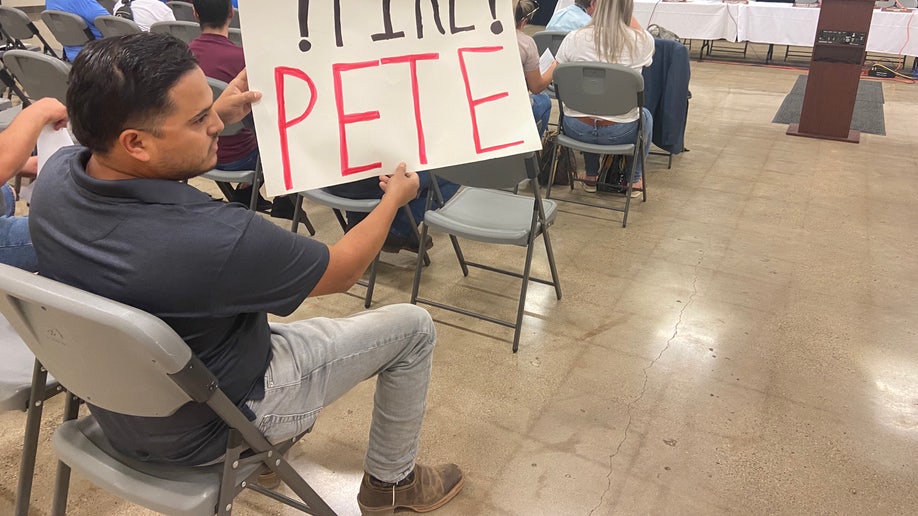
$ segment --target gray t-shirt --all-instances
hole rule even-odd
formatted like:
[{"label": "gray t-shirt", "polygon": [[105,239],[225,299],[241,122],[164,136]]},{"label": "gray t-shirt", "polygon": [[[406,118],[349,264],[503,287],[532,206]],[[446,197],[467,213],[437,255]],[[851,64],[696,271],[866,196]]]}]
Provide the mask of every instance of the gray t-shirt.
[{"label": "gray t-shirt", "polygon": [[[91,153],[81,146],[63,148],[49,159],[36,183],[30,210],[30,230],[42,275],[150,312],[171,326],[218,379],[220,387],[237,406],[264,396],[264,375],[272,355],[267,313],[289,315],[299,306],[322,277],[328,265],[328,248],[322,243],[288,232],[239,205],[212,201],[209,196],[191,186],[175,181],[144,179],[109,181],[90,178],[84,170]],[[144,418],[117,414],[89,406],[108,438],[119,451],[142,460],[183,464],[199,464],[214,460],[225,452],[227,428],[206,405],[190,402],[168,418]]]}]

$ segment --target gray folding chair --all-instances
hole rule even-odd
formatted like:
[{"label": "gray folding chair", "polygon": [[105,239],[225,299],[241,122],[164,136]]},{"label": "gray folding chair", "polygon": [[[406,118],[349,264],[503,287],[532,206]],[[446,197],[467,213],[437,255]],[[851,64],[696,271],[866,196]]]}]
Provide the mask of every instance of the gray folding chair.
[{"label": "gray folding chair", "polygon": [[2,60],[14,78],[22,85],[25,95],[32,101],[47,97],[54,98],[65,104],[71,65],[56,58],[41,53],[24,50],[11,50],[3,53]]},{"label": "gray folding chair", "polygon": [[172,9],[174,16],[177,21],[184,21],[197,23],[197,19],[195,15],[193,4],[188,2],[178,1],[170,1],[165,3]]},{"label": "gray folding chair", "polygon": [[[214,376],[192,352],[188,346],[165,322],[141,310],[5,265],[0,265],[0,308],[41,363],[75,395],[99,407],[119,413],[143,417],[164,417],[191,402],[204,403],[231,428],[224,462],[210,466],[188,467],[140,462],[114,451],[92,416],[67,421],[55,431],[51,442],[64,465],[57,481],[59,486],[69,482],[69,467],[100,487],[132,502],[165,514],[206,516],[230,514],[236,494],[247,487],[309,514],[335,514],[282,456],[297,440],[299,436],[276,446],[270,444],[220,388]],[[277,474],[304,503],[258,486],[254,476],[269,469]],[[60,511],[66,510],[66,501],[55,497],[54,507]],[[66,489],[58,492],[66,497]]]},{"label": "gray folding chair", "polygon": [[[541,199],[537,181],[538,165],[535,155],[531,153],[460,165],[431,171],[431,174],[468,187],[459,191],[440,209],[430,210],[434,197],[440,194],[436,187],[428,194],[428,210],[422,223],[421,242],[430,230],[445,232],[449,235],[464,276],[469,276],[469,266],[522,279],[515,321],[510,321],[419,297],[419,290],[424,250],[419,254],[416,266],[411,299],[412,304],[422,303],[480,319],[514,329],[512,352],[518,349],[529,281],[554,286],[557,299],[561,300],[562,294],[548,229],[556,220],[557,202]],[[487,243],[522,246],[527,249],[522,273],[466,260],[460,248],[457,237]],[[552,278],[551,281],[530,277],[535,239],[542,234]],[[532,197],[519,195],[505,190],[514,190],[525,180],[532,191]]]},{"label": "gray folding chair", "polygon": [[[72,13],[54,10],[46,10],[41,13],[41,18],[58,42],[64,46],[82,46],[96,39],[88,25],[82,18]],[[66,61],[66,53],[62,52],[62,55]]]},{"label": "gray folding chair", "polygon": [[[553,77],[558,99],[563,105],[579,112],[599,116],[618,116],[626,114],[637,108],[641,113],[644,103],[644,82],[641,72],[622,65],[590,62],[574,62],[557,65]],[[651,143],[644,141],[644,116],[638,116],[637,140],[634,144],[602,145],[581,142],[564,134],[562,128],[555,140],[552,171],[548,182],[546,198],[550,198],[557,165],[558,146],[564,146],[578,151],[606,155],[622,155],[631,157],[631,168],[627,173],[623,207],[613,204],[601,204],[570,198],[559,198],[558,200],[623,212],[622,227],[626,227],[631,201],[632,179],[639,162],[644,172],[642,199],[646,203],[648,182],[644,160],[644,148]],[[571,191],[580,179],[571,176],[569,184]],[[561,122],[565,117],[561,109]],[[600,183],[605,179],[601,174]]]},{"label": "gray folding chair", "polygon": [[59,383],[47,373],[5,318],[0,317],[0,351],[4,359],[0,362],[0,411],[23,411],[27,413],[24,439],[21,457],[14,512],[15,516],[26,516],[29,508],[43,407],[45,401],[63,390]]},{"label": "gray folding chair", "polygon": [[202,33],[198,22],[182,21],[164,21],[154,23],[150,28],[150,32],[157,33],[167,33],[188,44]]},{"label": "gray folding chair", "polygon": [[[304,198],[332,209],[343,231],[347,232],[347,223],[343,212],[370,213],[380,203],[379,199],[352,199],[335,195],[324,189],[317,189],[298,193],[295,205],[295,213],[291,227],[291,231],[296,232],[302,205]],[[368,280],[358,280],[359,285],[366,287],[366,294],[364,300],[364,305],[366,309],[371,306],[381,254],[380,251],[376,256],[370,266]],[[409,208],[406,204],[402,209],[409,218],[414,229],[421,243],[420,235],[417,231],[417,225]],[[429,266],[429,257],[424,255],[425,264]]]},{"label": "gray folding chair", "polygon": [[233,29],[237,29],[241,28],[240,20],[239,15],[239,11],[236,7],[232,10],[234,11],[234,15],[230,23],[230,28]]},{"label": "gray folding chair", "polygon": [[230,28],[228,31],[228,39],[236,45],[240,47],[244,46],[243,45],[242,36],[241,30],[237,28]]},{"label": "gray folding chair", "polygon": [[26,13],[16,8],[5,6],[0,6],[0,26],[3,32],[9,39],[14,48],[26,50],[31,49],[25,44],[24,40],[28,40],[34,37],[38,39],[42,45],[42,51],[55,57],[59,57],[53,50],[48,42],[42,35]]},{"label": "gray folding chair", "polygon": [[[535,41],[539,54],[543,54],[546,50],[550,50],[553,56],[557,54],[559,48],[563,40],[569,32],[565,31],[541,31],[536,33],[532,36]],[[550,83],[546,90],[550,97],[555,98],[554,85]]]},{"label": "gray folding chair", "polygon": [[98,16],[94,21],[95,26],[101,33],[103,38],[107,38],[135,34],[142,32],[141,28],[133,21],[121,17],[110,15]]},{"label": "gray folding chair", "polygon": [[115,0],[97,0],[99,4],[109,12],[113,12],[116,2]]}]

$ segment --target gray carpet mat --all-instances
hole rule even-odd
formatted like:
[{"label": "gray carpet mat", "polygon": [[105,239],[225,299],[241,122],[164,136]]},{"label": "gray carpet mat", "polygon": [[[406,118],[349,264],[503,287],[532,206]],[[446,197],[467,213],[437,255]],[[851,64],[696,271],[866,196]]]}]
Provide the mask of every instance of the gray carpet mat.
[{"label": "gray carpet mat", "polygon": [[[871,134],[886,135],[884,114],[883,110],[884,98],[881,82],[860,80],[851,125],[851,129]],[[774,123],[790,124],[799,122],[806,85],[807,75],[800,75],[791,91],[785,98],[772,121]]]}]

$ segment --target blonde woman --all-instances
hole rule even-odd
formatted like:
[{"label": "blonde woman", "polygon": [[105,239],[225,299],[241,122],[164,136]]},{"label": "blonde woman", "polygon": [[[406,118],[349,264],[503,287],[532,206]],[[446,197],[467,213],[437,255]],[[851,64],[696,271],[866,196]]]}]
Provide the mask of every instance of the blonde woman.
[{"label": "blonde woman", "polygon": [[546,130],[551,112],[551,100],[543,90],[551,83],[554,69],[557,63],[553,62],[549,69],[543,74],[540,70],[540,56],[534,39],[526,34],[522,30],[539,8],[539,4],[534,0],[513,0],[513,7],[516,26],[516,34],[527,87],[530,93],[532,110],[540,135]]},{"label": "blonde woman", "polygon": [[[582,28],[567,35],[561,45],[556,56],[557,63],[580,62],[601,62],[624,65],[638,70],[651,64],[654,51],[654,38],[633,19],[633,0],[597,0],[592,22]],[[564,106],[563,130],[566,135],[583,142],[608,145],[632,143],[637,142],[638,118],[641,114],[638,109],[619,117],[599,117],[575,111]],[[586,173],[581,184],[586,191],[595,192],[599,169],[599,154],[584,153]],[[638,196],[643,187],[642,168],[640,162],[633,178],[633,196]],[[645,142],[649,142],[652,131],[652,118],[650,112],[643,108]],[[649,143],[644,150],[645,158],[649,150]]]}]

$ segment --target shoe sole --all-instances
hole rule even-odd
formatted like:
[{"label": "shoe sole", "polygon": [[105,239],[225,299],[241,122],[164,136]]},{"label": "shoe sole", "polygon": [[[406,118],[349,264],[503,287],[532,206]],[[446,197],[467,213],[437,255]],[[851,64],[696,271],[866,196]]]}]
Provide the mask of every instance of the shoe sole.
[{"label": "shoe sole", "polygon": [[389,507],[378,509],[374,509],[366,507],[358,501],[358,505],[361,511],[362,516],[377,516],[393,514],[397,511],[409,510],[414,512],[423,513],[430,512],[438,509],[453,499],[461,490],[464,485],[465,477],[463,476],[453,489],[442,498],[433,504],[422,506],[415,506],[401,505],[394,507]]}]

